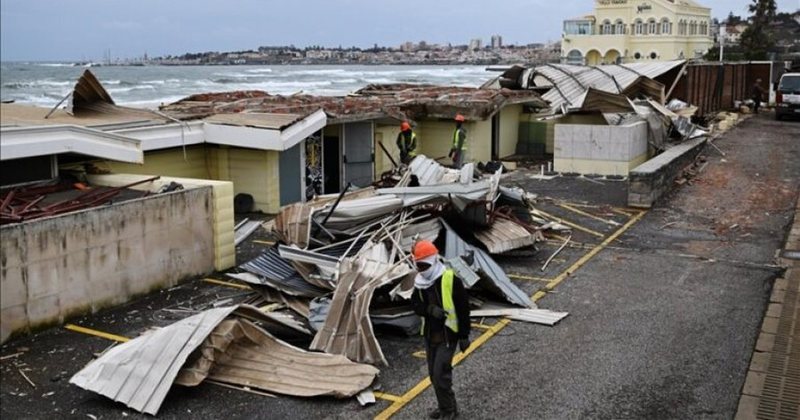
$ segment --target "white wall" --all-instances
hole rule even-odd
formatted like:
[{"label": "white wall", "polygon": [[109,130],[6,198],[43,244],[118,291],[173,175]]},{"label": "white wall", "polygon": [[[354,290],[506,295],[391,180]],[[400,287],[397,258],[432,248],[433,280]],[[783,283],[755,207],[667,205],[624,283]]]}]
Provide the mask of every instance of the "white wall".
[{"label": "white wall", "polygon": [[588,125],[576,124],[559,124],[555,125],[554,150],[554,167],[557,172],[575,172],[585,174],[620,175],[627,175],[630,170],[642,163],[647,159],[648,146],[647,141],[647,122],[641,121],[629,125],[621,126]]}]

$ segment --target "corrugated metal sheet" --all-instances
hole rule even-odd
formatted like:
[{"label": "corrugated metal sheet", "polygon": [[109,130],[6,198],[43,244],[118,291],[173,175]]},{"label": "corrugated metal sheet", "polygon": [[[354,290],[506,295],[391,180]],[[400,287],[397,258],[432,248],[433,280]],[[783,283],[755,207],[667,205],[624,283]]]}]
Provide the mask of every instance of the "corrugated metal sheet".
[{"label": "corrugated metal sheet", "polygon": [[212,123],[216,123],[230,125],[282,130],[296,122],[304,117],[304,115],[296,114],[264,113],[235,113],[233,114],[217,114],[206,118],[205,121]]},{"label": "corrugated metal sheet", "polygon": [[406,263],[391,265],[374,261],[368,261],[364,258],[356,260],[345,259],[341,264],[339,278],[328,315],[323,326],[318,332],[311,344],[310,349],[333,354],[341,354],[354,361],[374,364],[381,363],[388,365],[374,333],[368,313],[374,290],[408,275],[410,270]]},{"label": "corrugated metal sheet", "polygon": [[341,398],[353,396],[370,385],[379,372],[375,367],[351,362],[342,356],[305,351],[279,340],[250,322],[242,319],[230,319],[222,322],[204,342],[201,348],[201,357],[181,371],[182,381],[193,383],[206,378],[226,383],[294,396],[309,397],[328,395]]},{"label": "corrugated metal sheet", "polygon": [[71,378],[70,383],[105,396],[138,411],[156,415],[180,369],[190,355],[216,327],[219,323],[235,310],[235,306],[209,310],[177,322],[169,326],[149,333],[122,344],[111,349],[90,363]]},{"label": "corrugated metal sheet", "polygon": [[489,229],[474,232],[475,237],[483,244],[487,247],[488,251],[492,254],[497,254],[532,245],[536,242],[534,236],[527,230],[523,227],[511,221],[504,219],[497,219]]},{"label": "corrugated metal sheet", "polygon": [[102,103],[114,105],[114,102],[110,95],[91,71],[87,69],[77,81],[72,93],[71,108],[71,112],[75,113],[79,113],[83,110],[90,109],[95,104]]},{"label": "corrugated metal sheet", "polygon": [[239,266],[239,268],[256,276],[248,276],[240,274],[227,274],[231,277],[236,278],[249,283],[268,285],[293,296],[308,297],[316,297],[329,293],[329,291],[307,282],[288,261],[279,255],[279,251],[275,248],[268,248],[264,253],[250,261]]},{"label": "corrugated metal sheet", "polygon": [[683,60],[671,61],[647,63],[635,63],[619,65],[589,66],[582,66],[563,64],[548,64],[529,69],[524,73],[523,87],[530,88],[545,86],[554,86],[541,97],[550,102],[550,107],[553,112],[557,111],[564,105],[570,108],[581,108],[580,98],[589,87],[612,93],[620,93],[642,76],[650,78],[655,78],[671,70],[676,67],[685,64]]},{"label": "corrugated metal sheet", "polygon": [[513,320],[528,322],[552,326],[570,314],[566,312],[557,312],[544,309],[530,309],[508,308],[506,309],[475,309],[470,311],[470,317],[507,317]]},{"label": "corrugated metal sheet", "polygon": [[528,308],[532,303],[529,297],[513,283],[500,266],[484,251],[468,244],[459,237],[446,222],[441,221],[446,230],[446,243],[444,255],[446,259],[452,259],[458,257],[463,257],[472,254],[474,259],[473,270],[484,274],[484,277],[490,281],[490,285],[495,289],[511,303]]}]

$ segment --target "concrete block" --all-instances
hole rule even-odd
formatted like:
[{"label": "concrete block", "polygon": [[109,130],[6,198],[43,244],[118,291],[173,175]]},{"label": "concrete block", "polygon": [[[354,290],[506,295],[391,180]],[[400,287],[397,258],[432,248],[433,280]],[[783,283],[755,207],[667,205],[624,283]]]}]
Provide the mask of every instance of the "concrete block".
[{"label": "concrete block", "polygon": [[752,396],[746,395],[742,395],[739,401],[738,408],[734,420],[755,420],[758,408],[760,402],[760,398]]},{"label": "concrete block", "polygon": [[771,353],[758,352],[754,352],[751,359],[750,370],[757,372],[766,372],[769,364]]},{"label": "concrete block", "polygon": [[773,350],[775,341],[775,336],[776,335],[762,332],[759,335],[756,345],[755,350],[761,352],[770,352]]},{"label": "concrete block", "polygon": [[768,307],[767,311],[765,315],[767,317],[773,317],[778,318],[782,315],[781,314],[783,307],[784,306],[780,303],[770,303]]},{"label": "concrete block", "polygon": [[21,225],[11,225],[0,228],[0,237],[2,237],[2,241],[0,241],[0,268],[6,268],[23,266],[25,261],[27,261],[26,252],[27,246],[25,242],[25,235]]},{"label": "concrete block", "polygon": [[38,261],[28,265],[26,275],[27,283],[28,299],[31,300],[46,296],[56,295],[60,292],[59,275],[63,267],[62,258],[53,258],[48,260]]},{"label": "concrete block", "polygon": [[44,324],[58,323],[62,320],[60,303],[58,294],[53,294],[28,300],[26,308],[28,317],[28,322],[31,328]]},{"label": "concrete block", "polygon": [[25,304],[17,305],[3,308],[0,311],[0,341],[4,342],[12,333],[25,331],[29,328],[27,312]]},{"label": "concrete block", "polygon": [[764,385],[766,374],[761,372],[748,371],[744,386],[741,393],[748,395],[757,397],[761,395]]},{"label": "concrete block", "polygon": [[778,329],[779,318],[769,317],[765,317],[762,324],[761,331],[772,334],[776,334]]},{"label": "concrete block", "polygon": [[2,270],[2,278],[0,278],[1,285],[0,296],[0,308],[4,309],[25,304],[28,297],[27,286],[24,276],[25,268],[19,267],[10,267]]}]

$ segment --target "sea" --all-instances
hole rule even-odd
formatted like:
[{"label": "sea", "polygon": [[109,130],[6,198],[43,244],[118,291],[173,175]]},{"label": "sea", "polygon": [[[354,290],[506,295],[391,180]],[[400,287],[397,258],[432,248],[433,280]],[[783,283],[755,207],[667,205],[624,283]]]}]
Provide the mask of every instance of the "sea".
[{"label": "sea", "polygon": [[[238,65],[216,66],[96,66],[89,68],[99,79],[117,104],[145,108],[155,108],[162,104],[174,102],[192,94],[242,90],[262,90],[272,94],[280,94],[345,95],[369,84],[392,83],[428,83],[446,85],[477,87],[498,74],[486,70],[485,66],[454,65],[450,66],[378,65],[270,65],[258,66]],[[54,106],[71,91],[76,81],[86,68],[68,63],[34,63],[2,62],[0,66],[0,100],[47,107]]]}]

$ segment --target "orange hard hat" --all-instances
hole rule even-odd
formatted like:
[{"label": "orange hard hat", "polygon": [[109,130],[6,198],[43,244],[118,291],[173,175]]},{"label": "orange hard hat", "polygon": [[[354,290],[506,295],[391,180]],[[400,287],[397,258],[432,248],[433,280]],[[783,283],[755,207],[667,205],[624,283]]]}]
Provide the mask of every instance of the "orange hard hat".
[{"label": "orange hard hat", "polygon": [[416,261],[438,254],[438,250],[432,242],[428,240],[421,240],[416,243],[413,248],[413,257]]},{"label": "orange hard hat", "polygon": [[465,121],[465,117],[463,115],[459,114],[458,113],[455,117],[455,121],[459,122],[463,122]]},{"label": "orange hard hat", "polygon": [[411,129],[411,128],[410,124],[406,121],[403,121],[400,126],[402,132],[403,131],[407,131]]}]

